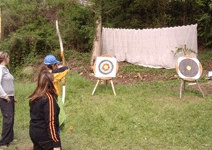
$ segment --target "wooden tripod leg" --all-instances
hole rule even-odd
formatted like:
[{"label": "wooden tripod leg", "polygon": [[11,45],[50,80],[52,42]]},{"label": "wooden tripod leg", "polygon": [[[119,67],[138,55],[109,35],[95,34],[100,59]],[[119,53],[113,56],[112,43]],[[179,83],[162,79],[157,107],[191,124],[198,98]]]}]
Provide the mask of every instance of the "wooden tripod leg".
[{"label": "wooden tripod leg", "polygon": [[182,78],[181,80],[180,91],[180,100],[182,97],[182,92],[185,88],[185,82]]},{"label": "wooden tripod leg", "polygon": [[113,92],[116,97],[116,94],[112,80],[110,80]]},{"label": "wooden tripod leg", "polygon": [[201,92],[203,96],[203,98],[205,98],[204,94],[197,80],[196,79],[197,86],[198,84],[199,89]]},{"label": "wooden tripod leg", "polygon": [[93,90],[92,95],[93,95],[98,85],[100,80],[98,79],[96,84]]},{"label": "wooden tripod leg", "polygon": [[184,80],[183,85],[183,90],[185,90],[186,86],[186,81],[184,79],[183,82]]}]

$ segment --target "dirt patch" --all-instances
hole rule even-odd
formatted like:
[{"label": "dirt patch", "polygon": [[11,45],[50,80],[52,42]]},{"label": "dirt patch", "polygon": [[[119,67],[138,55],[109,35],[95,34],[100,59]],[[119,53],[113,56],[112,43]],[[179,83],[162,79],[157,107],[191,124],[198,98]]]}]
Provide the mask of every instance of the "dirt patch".
[{"label": "dirt patch", "polygon": [[[119,72],[118,72],[115,79],[113,80],[114,84],[118,84],[127,85],[135,84],[139,82],[159,81],[160,81],[164,80],[165,77],[163,75],[159,76],[157,76],[151,73],[141,73],[143,72],[137,73],[125,73],[119,74]],[[84,66],[85,67],[81,68],[77,66],[72,66],[70,67],[72,72],[76,72],[83,77],[93,81],[96,82],[97,79],[96,78],[94,75],[93,71],[90,66],[89,64],[84,64]],[[128,65],[128,63],[126,62],[119,62],[119,70],[120,70],[126,65]],[[177,74],[170,74],[168,78],[167,76],[166,78],[171,80],[172,79],[177,78]]]},{"label": "dirt patch", "polygon": [[[160,81],[162,81],[175,80],[179,78],[177,72],[175,73],[169,74],[167,75],[166,73],[158,75],[156,75],[152,73],[141,73],[143,72],[137,73],[125,73],[119,74],[119,72],[118,71],[116,78],[112,80],[114,84],[129,85],[135,84],[139,82]],[[77,63],[77,64],[81,64],[81,66],[74,65],[73,66],[74,62],[69,62],[69,67],[70,67],[72,72],[76,72],[83,77],[96,83],[97,79],[94,76],[93,70],[91,69],[89,64],[83,64],[83,60],[81,63]],[[208,62],[204,62],[203,72],[201,78],[202,76],[205,80],[204,82],[200,82],[199,80],[199,84],[204,94],[212,94],[212,89],[211,91],[212,85],[212,80],[209,80],[207,79],[208,71],[212,70],[212,61],[206,61]],[[120,70],[126,65],[128,65],[128,63],[126,62],[119,62],[119,70]],[[189,89],[194,90],[198,90],[199,92],[199,87],[194,85],[193,86],[189,86]],[[76,60],[79,61],[81,60]],[[179,85],[180,87],[180,82]]]},{"label": "dirt patch", "polygon": [[[141,72],[137,73],[133,72],[121,73],[120,72],[125,66],[129,66],[129,63],[125,62],[119,62],[118,65],[119,67],[118,72],[115,79],[113,79],[113,83],[115,84],[124,85],[128,86],[129,85],[135,84],[139,82],[147,82],[154,81],[158,82],[163,81],[175,80],[179,79],[177,72],[172,73],[168,73],[168,75],[166,71],[161,71],[160,75],[156,74],[152,72]],[[94,75],[93,70],[92,68],[91,70],[90,64],[86,62],[85,61],[83,57],[79,58],[75,57],[70,59],[70,60],[66,62],[67,66],[70,68],[71,72],[75,72],[79,74],[81,76],[96,83],[97,79]],[[201,77],[201,81],[199,81],[200,86],[203,92],[205,93],[212,94],[212,89],[211,91],[212,86],[212,82],[211,78],[210,80],[207,79],[208,71],[212,71],[212,60],[208,60],[204,61],[199,60],[201,63],[203,67],[203,72]],[[31,75],[25,74],[25,76],[30,76],[30,80],[31,79],[35,80],[35,82],[37,78],[37,74],[34,74],[35,76],[36,77],[32,78],[31,77],[33,75],[33,71]],[[199,90],[198,86],[193,85],[195,86],[189,86],[189,88],[200,91]],[[39,70],[39,66],[33,65],[32,68],[35,68],[32,70]],[[26,69],[29,73],[29,68],[25,68],[24,72]],[[202,78],[203,79],[205,80],[203,82]],[[180,87],[180,82],[179,85]]]}]

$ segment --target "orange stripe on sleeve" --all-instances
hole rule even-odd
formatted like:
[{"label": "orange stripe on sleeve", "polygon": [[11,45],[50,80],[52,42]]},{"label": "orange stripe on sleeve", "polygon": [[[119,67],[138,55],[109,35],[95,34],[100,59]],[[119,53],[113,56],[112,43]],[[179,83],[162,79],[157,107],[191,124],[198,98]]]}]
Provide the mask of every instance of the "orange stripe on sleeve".
[{"label": "orange stripe on sleeve", "polygon": [[54,109],[54,102],[52,96],[48,93],[46,93],[49,101],[49,124],[50,132],[52,139],[56,142],[58,142],[59,141],[56,135],[56,132],[54,124],[55,123],[54,116],[55,116]]}]

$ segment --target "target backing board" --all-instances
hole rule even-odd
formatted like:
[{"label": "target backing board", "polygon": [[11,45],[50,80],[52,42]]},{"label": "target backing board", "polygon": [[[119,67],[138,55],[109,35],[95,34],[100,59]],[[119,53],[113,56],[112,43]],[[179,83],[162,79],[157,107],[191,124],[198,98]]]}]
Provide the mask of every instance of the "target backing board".
[{"label": "target backing board", "polygon": [[185,79],[192,80],[196,80],[200,78],[202,71],[202,67],[198,59],[196,58],[183,57],[179,57],[178,59],[177,66],[177,72],[180,78],[184,79],[187,80]]},{"label": "target backing board", "polygon": [[96,60],[95,77],[101,78],[116,77],[116,66],[117,68],[116,63],[117,63],[116,58],[112,57],[97,57]]}]

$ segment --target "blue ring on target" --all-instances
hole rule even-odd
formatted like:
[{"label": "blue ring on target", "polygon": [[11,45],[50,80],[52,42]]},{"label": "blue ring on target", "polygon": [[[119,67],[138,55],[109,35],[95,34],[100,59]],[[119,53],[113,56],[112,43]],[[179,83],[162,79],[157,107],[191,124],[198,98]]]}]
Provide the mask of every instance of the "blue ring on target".
[{"label": "blue ring on target", "polygon": [[113,63],[109,60],[104,60],[100,62],[98,67],[99,71],[100,72],[105,75],[109,74],[113,71],[114,67]]}]

